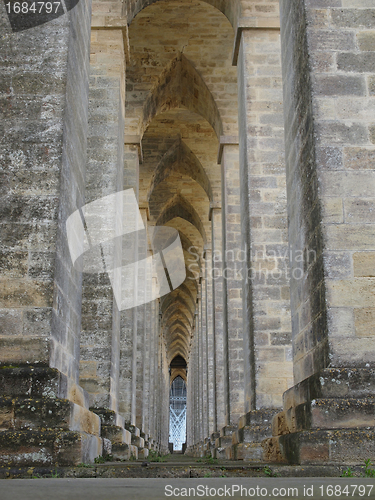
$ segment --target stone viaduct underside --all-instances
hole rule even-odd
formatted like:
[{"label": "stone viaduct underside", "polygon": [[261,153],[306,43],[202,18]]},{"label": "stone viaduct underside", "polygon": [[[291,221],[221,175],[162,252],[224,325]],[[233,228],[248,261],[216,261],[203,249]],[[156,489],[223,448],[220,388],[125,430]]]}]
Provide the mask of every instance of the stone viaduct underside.
[{"label": "stone viaduct underside", "polygon": [[[68,465],[91,461],[109,452],[117,459],[148,456],[149,450],[167,454],[169,437],[169,394],[172,381],[181,375],[187,386],[187,452],[191,455],[253,461],[295,463],[360,463],[375,456],[375,335],[375,7],[370,0],[82,0],[66,15],[31,29],[12,33],[3,3],[1,7],[0,156],[0,465]],[[66,220],[73,212],[108,195],[133,188],[147,233],[154,227],[167,226],[179,231],[187,276],[182,284],[160,299],[129,309],[119,311],[107,273],[88,273],[73,266],[67,242]],[[136,255],[153,255],[147,236],[138,237]],[[187,368],[172,362],[183,357]]]}]

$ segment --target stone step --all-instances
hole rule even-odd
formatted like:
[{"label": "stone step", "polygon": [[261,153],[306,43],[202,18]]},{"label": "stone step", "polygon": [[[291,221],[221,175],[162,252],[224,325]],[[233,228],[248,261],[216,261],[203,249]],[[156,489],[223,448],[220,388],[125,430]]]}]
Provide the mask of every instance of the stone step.
[{"label": "stone step", "polygon": [[217,449],[221,448],[225,448],[232,445],[232,434],[227,436],[222,436],[216,439],[215,444],[215,448]]},{"label": "stone step", "polygon": [[95,408],[93,407],[89,409],[99,416],[101,421],[102,425],[112,426],[116,426],[125,428],[125,422],[124,418],[114,411],[112,410],[100,408]]},{"label": "stone step", "polygon": [[102,454],[102,439],[96,436],[82,432],[51,430],[40,431],[32,430],[6,430],[0,432],[0,441],[1,445],[0,456],[0,466],[16,466],[20,467],[31,466],[61,466],[76,465],[79,463],[92,463],[96,457]]},{"label": "stone step", "polygon": [[373,396],[375,392],[375,369],[365,368],[327,368],[309,377],[286,391],[283,396],[283,406],[285,411],[291,408],[315,399],[348,398],[360,399]]},{"label": "stone step", "polygon": [[238,444],[233,445],[226,450],[226,458],[229,460],[243,460],[249,462],[254,462],[261,463],[264,461],[263,456],[263,448],[260,442],[251,443],[243,442]]},{"label": "stone step", "polygon": [[366,459],[372,459],[375,455],[375,431],[373,429],[344,429],[333,430],[314,430],[291,433],[265,440],[263,446],[265,454],[264,459],[279,462],[285,460],[291,464],[303,465],[308,464],[337,464],[358,465],[363,464]]},{"label": "stone step", "polygon": [[118,426],[110,425],[101,425],[101,436],[105,438],[110,440],[112,444],[126,444],[131,445],[131,436],[130,432],[123,428]]},{"label": "stone step", "polygon": [[63,396],[63,391],[67,386],[67,377],[56,369],[45,367],[39,367],[26,366],[22,367],[0,367],[0,393],[5,396],[37,398],[41,397],[58,398]]},{"label": "stone step", "polygon": [[139,448],[144,448],[144,439],[139,436],[132,434],[131,435],[131,444],[138,447]]},{"label": "stone step", "polygon": [[[58,467],[54,466],[16,467],[0,467],[0,479],[42,477],[46,478],[56,476],[73,480],[77,478],[158,478],[203,478],[208,476],[220,479],[224,475],[228,478],[233,477],[242,478],[247,477],[262,478],[268,478],[270,472],[276,477],[299,477],[303,478],[310,477],[326,478],[340,477],[347,466],[343,465],[292,466],[284,465],[271,465],[265,473],[265,464],[247,463],[243,461],[233,462],[223,462],[217,465],[210,465],[188,461],[181,463],[150,463],[146,466],[142,466],[143,461],[130,461],[122,463],[109,462],[104,464],[94,464],[90,467]],[[354,466],[353,469],[358,475],[363,473],[363,464],[358,467]],[[129,497],[127,491],[125,498]]]},{"label": "stone step", "polygon": [[220,432],[220,437],[222,437],[231,436],[233,432],[234,432],[237,430],[237,426],[231,425],[230,426],[226,426],[221,429]]},{"label": "stone step", "polygon": [[58,370],[44,366],[31,366],[30,365],[17,367],[7,366],[0,366],[0,395],[5,396],[31,398],[39,398],[43,397],[53,399],[62,399],[66,398],[87,409],[89,408],[89,396],[86,391]]},{"label": "stone step", "polygon": [[0,430],[20,430],[54,429],[64,431],[81,431],[99,436],[100,432],[100,420],[98,416],[86,409],[65,399],[41,397],[37,398],[28,398],[4,396],[0,398]]},{"label": "stone step", "polygon": [[138,437],[140,437],[140,429],[133,425],[126,422],[125,421],[125,426],[124,424],[125,429],[129,431],[132,435],[134,435]]},{"label": "stone step", "polygon": [[276,415],[273,422],[273,435],[275,436],[312,429],[330,429],[353,428],[366,428],[375,426],[375,398],[367,398],[358,399],[350,398],[348,399],[344,398],[326,399],[320,398],[307,403],[306,402]]},{"label": "stone step", "polygon": [[146,448],[142,448],[138,449],[138,459],[147,459],[147,458],[149,454],[149,450]]},{"label": "stone step", "polygon": [[242,443],[255,443],[253,442],[261,443],[265,439],[272,436],[272,431],[271,422],[270,420],[269,424],[248,426],[242,427],[232,434],[232,445],[236,445]]},{"label": "stone step", "polygon": [[254,410],[249,412],[241,417],[238,424],[238,429],[245,427],[252,426],[267,426],[267,425],[271,426],[272,420],[274,416],[279,410],[273,408],[269,409]]},{"label": "stone step", "polygon": [[117,443],[113,445],[112,446],[112,455],[114,460],[124,461],[129,460],[130,460],[132,456],[134,459],[138,459],[138,448],[135,446],[129,444],[121,443]]}]

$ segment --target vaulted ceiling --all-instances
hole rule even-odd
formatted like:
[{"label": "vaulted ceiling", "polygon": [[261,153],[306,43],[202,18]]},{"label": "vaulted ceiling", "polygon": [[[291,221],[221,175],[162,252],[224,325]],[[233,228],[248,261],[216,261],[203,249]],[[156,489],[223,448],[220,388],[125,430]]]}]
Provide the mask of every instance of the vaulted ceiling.
[{"label": "vaulted ceiling", "polygon": [[126,71],[126,134],[142,136],[143,163],[140,167],[139,204],[149,207],[149,226],[169,226],[178,229],[183,248],[187,275],[181,286],[161,299],[162,324],[169,364],[178,354],[188,361],[194,327],[204,248],[211,248],[210,204],[221,205],[221,174],[217,159],[220,135],[237,135],[237,76],[231,60],[234,37],[233,29],[227,17],[231,18],[236,3],[223,0],[202,1],[198,0],[129,0],[130,23],[129,32],[131,59]]}]

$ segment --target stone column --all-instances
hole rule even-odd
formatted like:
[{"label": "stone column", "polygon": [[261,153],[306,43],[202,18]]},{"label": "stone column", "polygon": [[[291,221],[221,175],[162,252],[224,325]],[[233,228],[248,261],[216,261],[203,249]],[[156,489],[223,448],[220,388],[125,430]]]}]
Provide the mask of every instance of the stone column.
[{"label": "stone column", "polygon": [[215,385],[215,348],[214,335],[213,312],[213,291],[212,268],[212,251],[210,247],[205,250],[205,268],[206,308],[207,328],[206,332],[207,338],[207,372],[208,398],[208,428],[210,437],[216,430],[216,421],[215,408],[216,404],[215,400],[216,396]]},{"label": "stone column", "polygon": [[208,389],[208,357],[209,355],[207,345],[208,345],[207,312],[207,295],[205,261],[205,255],[202,264],[201,296],[202,297],[201,304],[201,320],[202,342],[202,364],[203,362],[202,371],[203,369],[202,378],[203,411],[202,421],[203,435],[206,444],[209,433],[209,412]]},{"label": "stone column", "polygon": [[162,348],[162,352],[161,379],[162,382],[160,394],[161,394],[161,406],[160,410],[161,414],[161,437],[160,441],[161,451],[162,454],[169,454],[169,403],[170,385],[169,366],[167,358],[167,352],[166,345],[163,338]]},{"label": "stone column", "polygon": [[[149,346],[150,357],[149,378],[149,407],[148,405],[149,422],[148,431],[153,444],[156,435],[155,430],[155,412],[157,396],[157,391],[156,380],[157,372],[156,368],[157,364],[157,327],[159,314],[157,305],[158,301],[154,300],[151,304],[151,314],[150,325]],[[154,286],[157,278],[153,278]]]},{"label": "stone column", "polygon": [[[86,162],[90,33],[90,2],[84,2],[71,12],[45,24],[17,33],[11,31],[5,8],[1,7],[2,54],[13,64],[2,65],[2,129],[1,138],[3,155],[1,168],[2,184],[1,239],[3,264],[1,279],[1,362],[18,364],[39,362],[57,368],[73,382],[78,383],[78,357],[81,311],[81,274],[73,268],[68,248],[65,225],[67,217],[84,203],[84,182]],[[76,30],[78,35],[73,38],[71,33]],[[54,286],[57,296],[53,298]]]},{"label": "stone column", "polygon": [[205,400],[204,395],[205,373],[205,366],[204,343],[203,337],[204,335],[203,310],[202,283],[202,280],[200,277],[198,301],[197,307],[198,311],[197,319],[198,325],[199,360],[199,387],[200,409],[200,442],[203,442],[206,436],[204,422],[205,424]]},{"label": "stone column", "polygon": [[[372,163],[375,157],[373,127],[375,52],[373,42],[374,6],[364,9],[356,2],[339,2],[328,0],[321,11],[317,3],[299,0],[292,5],[286,1],[280,2],[284,88],[288,202],[290,225],[290,243],[293,254],[291,296],[294,354],[294,377],[296,385],[284,395],[284,410],[275,425],[275,434],[287,434],[270,443],[285,459],[300,463],[340,463],[361,461],[374,455],[374,431],[368,427],[373,414],[365,397],[373,393],[375,384],[374,370],[375,358],[372,325],[374,310],[374,281],[373,266],[375,251],[373,208],[375,175]],[[302,407],[305,418],[295,418]]]},{"label": "stone column", "polygon": [[222,212],[221,208],[212,207],[210,213],[212,224],[212,269],[213,291],[214,318],[215,359],[216,421],[216,431],[212,437],[215,442],[215,448],[213,451],[216,458],[225,458],[226,454],[226,449],[231,443],[231,436],[233,429],[226,426],[230,406],[229,397],[229,376],[228,353],[228,339],[227,324],[225,320],[224,303],[226,299],[224,287],[223,270],[224,261],[223,257],[224,251],[222,234],[223,236]]},{"label": "stone column", "polygon": [[[90,101],[88,161],[86,187],[86,201],[90,202],[131,187],[137,188],[137,162],[128,162],[129,150],[132,146],[124,146],[125,84],[125,51],[123,32],[122,28],[110,30],[92,29]],[[84,290],[83,307],[85,314],[82,326],[81,357],[81,382],[90,394],[90,404],[101,417],[102,423],[102,435],[112,441],[112,455],[120,459],[127,458],[134,452],[129,431],[124,429],[125,425],[123,410],[122,385],[120,385],[121,355],[122,347],[121,330],[128,325],[124,317],[129,316],[129,311],[121,313],[114,299],[112,288],[107,275],[103,274],[84,274]],[[123,248],[122,241],[117,241],[118,264],[120,268],[129,249]]]},{"label": "stone column", "polygon": [[[143,425],[144,417],[143,413],[144,407],[143,403],[145,379],[144,375],[144,365],[146,361],[144,358],[145,354],[146,328],[146,308],[147,304],[142,304],[136,308],[137,322],[137,336],[136,371],[136,391],[135,414],[135,425],[141,430],[143,430]],[[146,231],[139,232],[138,241],[138,259],[144,259],[147,255],[147,240]],[[138,285],[138,295],[141,303],[146,291],[146,277],[142,275],[140,278]],[[145,228],[147,228],[147,208],[140,208],[140,210]]]},{"label": "stone column", "polygon": [[[284,154],[284,144],[280,41],[279,22],[277,18],[265,17],[254,20],[242,19],[239,24],[234,53],[234,62],[238,69],[239,109],[240,182],[243,272],[243,307],[245,368],[246,414],[241,420],[233,443],[238,444],[234,451],[237,458],[245,457],[251,460],[262,460],[263,452],[260,443],[266,435],[271,435],[271,418],[282,405],[282,393],[292,385],[291,338],[291,322],[289,300],[289,263]],[[258,433],[252,433],[252,425],[260,428]]]},{"label": "stone column", "polygon": [[[85,197],[86,204],[122,190],[123,186],[123,147],[125,107],[124,99],[125,83],[124,51],[122,32],[118,30],[92,30],[92,37],[90,68],[88,152]],[[90,395],[90,406],[99,409],[118,410],[118,389],[120,318],[120,312],[115,302],[111,284],[107,273],[88,274],[84,272],[83,283],[80,382]],[[114,71],[112,65],[118,66],[118,72]],[[105,62],[101,57],[105,52],[106,56]],[[86,259],[90,264],[90,254]],[[121,243],[118,252],[121,254]]]},{"label": "stone column", "polygon": [[190,455],[192,454],[193,436],[193,430],[192,426],[193,416],[193,410],[192,387],[192,379],[191,360],[190,356],[190,362],[188,371],[187,376],[187,430],[187,449],[186,454]]},{"label": "stone column", "polygon": [[245,413],[244,392],[244,371],[242,305],[241,254],[240,183],[238,137],[221,137],[218,160],[222,171],[222,208],[223,238],[223,294],[225,345],[225,365],[227,372],[225,379],[226,387],[225,391],[227,399],[226,408],[226,426],[237,425],[239,418]]},{"label": "stone column", "polygon": [[214,342],[214,349],[213,353],[214,359],[215,387],[215,423],[216,425],[215,432],[219,431],[225,424],[224,383],[224,362],[223,351],[224,347],[223,334],[223,290],[222,267],[222,231],[221,208],[212,206],[210,215],[212,227],[212,290],[213,312]]},{"label": "stone column", "polygon": [[[120,360],[120,380],[119,409],[120,413],[124,418],[127,426],[135,425],[135,415],[132,415],[132,410],[135,409],[133,401],[135,397],[135,393],[133,386],[133,364],[135,359],[134,350],[136,351],[137,328],[136,313],[136,308],[121,311],[121,337]],[[124,189],[133,188],[138,198],[139,174],[139,151],[138,146],[131,141],[131,138],[126,137],[124,149]],[[134,248],[129,251],[136,252],[137,241],[134,241]]]},{"label": "stone column", "polygon": [[195,352],[196,378],[195,387],[196,409],[196,418],[195,416],[196,424],[196,445],[198,445],[202,438],[202,411],[201,378],[202,380],[201,371],[201,357],[200,334],[199,307],[200,301],[200,297],[198,292],[196,307],[196,310],[194,316],[194,330]]},{"label": "stone column", "polygon": [[[28,419],[41,449],[39,453],[33,447],[29,454],[30,436],[21,431],[14,432],[11,423],[7,433],[12,452],[3,447],[0,457],[5,456],[7,465],[12,465],[8,455],[14,456],[20,448],[25,462],[17,460],[16,465],[61,465],[92,461],[101,451],[99,419],[88,411],[87,395],[78,384],[79,374],[79,348],[81,313],[81,272],[73,267],[67,241],[66,224],[67,217],[84,204],[88,109],[88,90],[91,2],[83,0],[68,13],[42,25],[19,32],[12,32],[4,5],[0,6],[0,18],[2,66],[1,107],[1,142],[2,158],[0,170],[2,181],[0,221],[2,270],[0,280],[0,362],[3,366],[0,385],[2,395],[13,397],[16,386],[18,399],[12,401],[13,409],[22,404],[21,398],[39,398],[38,418],[43,411],[53,419],[40,425],[30,412]],[[48,393],[51,400],[49,413],[40,401],[41,395]],[[68,441],[59,440],[61,426],[67,431]],[[59,409],[60,401],[65,401],[63,415]],[[57,428],[46,435],[42,428]],[[20,366],[14,373],[13,365]]]},{"label": "stone column", "polygon": [[[144,344],[143,367],[143,377],[144,381],[143,398],[143,409],[142,413],[143,415],[142,430],[145,435],[145,441],[147,441],[150,434],[150,420],[153,409],[150,405],[151,393],[151,366],[153,359],[153,352],[151,344],[152,340],[152,328],[153,314],[152,309],[154,301],[145,304],[145,323]],[[149,276],[147,279],[146,286],[147,290],[151,290],[153,278]],[[151,256],[151,252],[147,251],[148,256]]]}]

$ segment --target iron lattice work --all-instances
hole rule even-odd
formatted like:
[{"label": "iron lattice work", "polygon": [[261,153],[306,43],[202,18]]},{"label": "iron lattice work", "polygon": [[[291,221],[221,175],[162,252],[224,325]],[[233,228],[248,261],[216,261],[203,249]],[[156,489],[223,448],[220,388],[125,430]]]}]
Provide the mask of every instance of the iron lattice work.
[{"label": "iron lattice work", "polygon": [[186,439],[186,385],[182,378],[179,376],[174,379],[172,383],[170,393],[170,433],[169,442],[173,444],[173,449],[177,451],[182,450],[182,446]]}]

